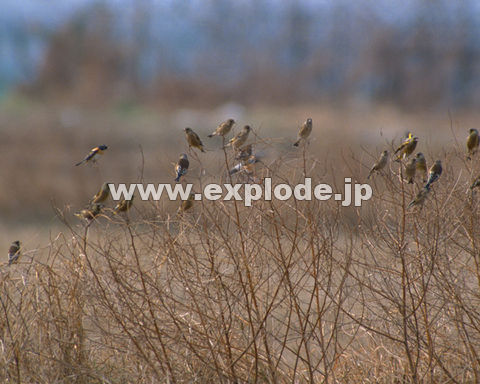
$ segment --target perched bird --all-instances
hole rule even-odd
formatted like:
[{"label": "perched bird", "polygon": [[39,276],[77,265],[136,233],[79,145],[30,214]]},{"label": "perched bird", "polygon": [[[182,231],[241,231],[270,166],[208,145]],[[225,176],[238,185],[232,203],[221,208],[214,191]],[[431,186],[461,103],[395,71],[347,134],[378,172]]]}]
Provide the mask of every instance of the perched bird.
[{"label": "perched bird", "polygon": [[18,241],[14,241],[11,245],[8,252],[8,264],[9,266],[17,262],[20,256],[20,241],[16,240]]},{"label": "perched bird", "polygon": [[231,139],[227,145],[227,146],[232,145],[232,147],[236,150],[238,150],[246,141],[250,132],[251,128],[249,125],[245,125],[241,131]]},{"label": "perched bird", "polygon": [[292,145],[297,147],[303,138],[305,141],[311,133],[312,129],[312,119],[308,118],[303,124],[300,129],[298,133],[298,138],[296,142]]},{"label": "perched bird", "polygon": [[416,169],[416,158],[414,157],[407,162],[405,168],[405,172],[406,178],[409,184],[413,184],[414,182],[415,175]]},{"label": "perched bird", "polygon": [[388,160],[389,152],[386,150],[384,150],[381,154],[378,160],[373,166],[370,171],[367,177],[368,180],[374,172],[382,170],[386,165]]},{"label": "perched bird", "polygon": [[201,150],[201,152],[205,152],[203,144],[199,137],[192,129],[188,127],[184,129],[186,136],[187,141],[189,145],[189,147],[193,147],[197,148]]},{"label": "perched bird", "polygon": [[480,176],[478,176],[474,181],[470,187],[470,189],[474,190],[473,189],[480,186]]},{"label": "perched bird", "polygon": [[254,170],[254,164],[255,164],[261,160],[257,157],[258,156],[252,155],[246,160],[242,161],[229,170],[229,175],[232,175],[241,171],[244,171],[248,174],[252,174]]},{"label": "perched bird", "polygon": [[423,176],[423,182],[426,182],[427,176],[427,167],[426,160],[424,156],[420,151],[416,156],[416,168]]},{"label": "perched bird", "polygon": [[110,193],[109,183],[107,182],[104,183],[103,183],[100,189],[97,193],[98,194],[94,195],[91,201],[92,204],[102,203],[103,202],[107,199],[110,194]]},{"label": "perched bird", "polygon": [[208,135],[209,139],[210,138],[214,136],[224,136],[229,133],[235,123],[234,119],[229,119],[221,123],[212,134]]},{"label": "perched bird", "polygon": [[425,184],[425,188],[429,189],[430,185],[435,182],[439,178],[442,173],[442,167],[441,160],[436,160],[434,164],[432,166],[429,171],[429,176],[426,186]]},{"label": "perched bird", "polygon": [[245,146],[238,149],[237,154],[235,157],[235,160],[247,160],[252,154],[253,145],[251,144],[249,144]]},{"label": "perched bird", "polygon": [[408,208],[410,208],[414,206],[423,205],[430,191],[429,187],[424,187],[419,191],[414,199],[409,203]]},{"label": "perched bird", "polygon": [[90,222],[91,221],[97,216],[99,215],[104,205],[100,204],[93,204],[90,208],[84,209],[74,215],[80,218],[85,219]]},{"label": "perched bird", "polygon": [[192,191],[188,196],[187,200],[182,201],[182,202],[178,210],[180,212],[184,212],[192,208],[194,199],[195,199],[195,195]]},{"label": "perched bird", "polygon": [[175,182],[179,182],[180,178],[187,173],[189,165],[189,161],[187,155],[185,154],[181,154],[179,159],[176,165],[175,166],[175,173],[176,175]]},{"label": "perched bird", "polygon": [[100,146],[93,148],[85,158],[81,161],[74,165],[78,166],[84,163],[91,161],[94,163],[96,162],[100,155],[102,155],[105,150],[109,148],[105,145],[100,145]]},{"label": "perched bird", "polygon": [[114,207],[114,212],[115,214],[119,212],[126,212],[130,209],[133,204],[134,195],[133,197],[129,200],[125,200],[125,199],[120,200],[118,204]]},{"label": "perched bird", "polygon": [[468,136],[466,145],[467,147],[467,159],[471,159],[471,157],[475,154],[478,149],[479,145],[479,134],[477,129],[471,128],[469,131],[469,136]]},{"label": "perched bird", "polygon": [[396,149],[395,154],[399,153],[398,157],[396,159],[397,161],[403,158],[401,157],[406,158],[412,154],[415,149],[417,145],[418,139],[417,137],[412,137],[410,133],[408,138]]}]

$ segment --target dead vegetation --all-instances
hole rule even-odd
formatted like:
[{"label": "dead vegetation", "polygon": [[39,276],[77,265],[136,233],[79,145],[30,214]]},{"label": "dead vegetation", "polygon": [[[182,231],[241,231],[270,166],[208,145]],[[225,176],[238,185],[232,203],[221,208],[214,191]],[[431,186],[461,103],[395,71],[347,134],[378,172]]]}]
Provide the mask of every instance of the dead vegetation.
[{"label": "dead vegetation", "polygon": [[[128,216],[100,217],[86,229],[61,208],[57,214],[65,227],[50,243],[48,248],[35,252],[11,269],[3,268],[0,277],[0,378],[6,382],[29,383],[89,383],[220,382],[225,383],[266,382],[357,383],[361,382],[408,383],[472,383],[480,381],[480,294],[480,265],[478,196],[469,192],[469,185],[478,172],[478,159],[466,161],[461,145],[442,148],[429,146],[421,143],[429,163],[440,157],[446,166],[423,208],[406,209],[422,183],[419,177],[413,186],[400,182],[400,163],[390,162],[385,171],[372,179],[373,199],[358,208],[344,208],[336,201],[259,201],[246,208],[241,202],[201,201],[184,215],[175,215],[175,205],[137,201]],[[344,175],[363,182],[378,153],[357,147],[339,157],[318,160],[315,141],[308,148],[280,153],[264,161],[257,170],[257,177],[267,176],[293,184],[309,174],[316,182],[331,182],[339,191]],[[226,171],[232,163],[231,153],[214,152],[223,162],[215,168],[198,163],[206,172],[192,172],[189,180],[202,185],[211,180],[230,181]],[[265,137],[255,138],[265,147],[275,145]]]}]

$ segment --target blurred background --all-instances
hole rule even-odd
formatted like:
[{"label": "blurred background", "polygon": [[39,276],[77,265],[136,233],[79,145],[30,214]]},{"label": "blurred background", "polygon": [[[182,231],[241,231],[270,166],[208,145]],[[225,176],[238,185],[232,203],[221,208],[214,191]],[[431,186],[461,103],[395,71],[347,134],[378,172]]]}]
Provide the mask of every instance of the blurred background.
[{"label": "blurred background", "polygon": [[244,0],[240,1],[224,0],[53,0],[46,3],[41,0],[3,0],[0,21],[0,92],[4,95],[17,86],[28,94],[90,104],[117,102],[149,102],[179,105],[211,106],[231,99],[243,104],[361,100],[367,102],[392,102],[408,107],[478,106],[480,102],[480,42],[480,4],[474,0],[449,1],[445,0],[368,1],[336,0]]},{"label": "blurred background", "polygon": [[[259,136],[278,136],[274,151],[290,151],[299,126],[308,116],[314,119],[313,143],[320,157],[331,147],[339,151],[366,146],[376,156],[386,143],[400,137],[409,129],[422,135],[422,144],[455,145],[452,130],[457,131],[462,144],[468,128],[476,126],[480,98],[480,3],[474,0],[402,0],[334,0],[48,0],[2,0],[0,17],[0,177],[2,188],[0,195],[2,242],[10,243],[12,233],[31,227],[46,231],[56,221],[53,206],[72,212],[81,208],[104,181],[135,182],[142,172],[147,181],[162,182],[172,180],[172,164],[186,148],[182,129],[188,125],[200,134],[209,150],[204,159],[213,160],[221,142],[206,137],[220,121],[233,116],[238,122],[237,129],[248,122]],[[73,167],[91,148],[106,143],[110,148],[98,167]]]}]

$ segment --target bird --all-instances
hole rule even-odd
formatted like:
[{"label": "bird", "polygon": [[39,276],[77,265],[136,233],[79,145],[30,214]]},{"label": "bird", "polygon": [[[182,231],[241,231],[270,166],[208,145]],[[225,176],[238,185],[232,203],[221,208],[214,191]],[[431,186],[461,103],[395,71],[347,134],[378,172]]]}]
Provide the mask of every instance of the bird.
[{"label": "bird", "polygon": [[386,165],[388,160],[389,152],[386,150],[384,150],[381,154],[378,160],[374,164],[369,173],[367,177],[368,180],[374,172],[382,170]]},{"label": "bird", "polygon": [[184,212],[192,208],[194,199],[195,199],[195,193],[191,192],[188,197],[187,200],[182,201],[182,202],[178,210],[180,213],[183,212]]},{"label": "bird", "polygon": [[480,186],[480,176],[478,176],[474,181],[470,187],[471,191],[472,190],[475,188]]},{"label": "bird", "polygon": [[84,163],[89,163],[87,162],[91,161],[94,163],[96,162],[100,155],[102,155],[105,150],[109,148],[105,145],[100,145],[90,150],[90,151],[86,157],[81,161],[74,165],[78,166]]},{"label": "bird", "polygon": [[424,153],[418,152],[416,155],[416,167],[417,171],[421,172],[423,176],[423,182],[426,182],[427,176],[428,171],[427,168],[426,160],[423,154]]},{"label": "bird", "polygon": [[471,160],[471,156],[475,154],[478,149],[479,145],[479,134],[477,129],[471,128],[469,131],[469,136],[468,136],[466,144],[467,148],[467,159]]},{"label": "bird", "polygon": [[114,213],[116,214],[119,212],[126,212],[130,209],[133,204],[133,202],[134,196],[132,196],[130,200],[123,199],[119,201],[115,207],[114,208]]},{"label": "bird", "polygon": [[91,204],[95,204],[104,202],[108,197],[110,194],[109,184],[110,183],[107,182],[103,183],[99,191],[93,196],[91,200]]},{"label": "bird", "polygon": [[17,241],[12,242],[8,252],[8,266],[17,262],[20,256],[20,247],[21,249],[20,241],[16,240]]},{"label": "bird", "polygon": [[84,209],[77,213],[75,213],[75,216],[79,217],[79,218],[87,220],[89,222],[99,215],[104,205],[95,203],[91,207]]},{"label": "bird", "polygon": [[200,138],[199,137],[191,128],[188,127],[184,129],[186,136],[187,141],[189,145],[189,147],[192,147],[197,148],[201,150],[201,152],[205,152],[204,150],[204,146]]},{"label": "bird", "polygon": [[229,175],[232,175],[239,172],[243,170],[244,171],[248,174],[252,174],[254,170],[254,164],[255,164],[261,160],[256,155],[252,155],[246,160],[242,161],[237,164],[232,168],[229,171]]},{"label": "bird", "polygon": [[181,154],[179,159],[176,165],[175,166],[175,173],[176,175],[175,182],[179,182],[180,178],[187,173],[189,165],[189,161],[187,155],[188,154]]},{"label": "bird", "polygon": [[197,148],[201,150],[201,152],[205,152],[203,143],[202,142],[198,135],[190,128],[188,127],[184,129],[186,136],[187,141],[189,145],[189,147],[192,147]]},{"label": "bird", "polygon": [[232,145],[232,147],[236,150],[240,148],[246,141],[250,132],[251,128],[249,125],[245,125],[242,130],[233,137],[226,146]]},{"label": "bird", "polygon": [[405,140],[403,142],[396,150],[394,153],[397,154],[399,151],[400,153],[396,159],[397,161],[403,158],[401,157],[406,158],[412,154],[416,147],[418,142],[418,138],[413,136],[409,132],[409,137]]},{"label": "bird", "polygon": [[231,118],[227,120],[218,125],[218,126],[214,132],[207,136],[210,138],[214,136],[224,136],[229,133],[235,123],[235,120]]},{"label": "bird", "polygon": [[435,182],[439,178],[442,173],[442,165],[441,160],[436,160],[434,164],[432,166],[429,171],[429,177],[427,182],[425,186],[425,188],[429,188],[431,184]]},{"label": "bird", "polygon": [[408,208],[410,208],[414,206],[423,205],[427,197],[429,192],[430,192],[430,188],[428,187],[424,187],[419,191],[413,200],[409,203]]},{"label": "bird", "polygon": [[311,133],[312,129],[312,120],[311,118],[307,118],[307,119],[302,125],[298,133],[298,137],[297,141],[293,144],[293,146],[298,147],[302,139],[306,140]]},{"label": "bird", "polygon": [[405,167],[405,172],[406,178],[409,184],[413,184],[414,182],[415,175],[416,169],[416,158],[414,157],[408,161]]},{"label": "bird", "polygon": [[252,154],[253,145],[252,144],[248,144],[248,145],[242,147],[238,149],[237,154],[235,157],[235,160],[247,160]]}]

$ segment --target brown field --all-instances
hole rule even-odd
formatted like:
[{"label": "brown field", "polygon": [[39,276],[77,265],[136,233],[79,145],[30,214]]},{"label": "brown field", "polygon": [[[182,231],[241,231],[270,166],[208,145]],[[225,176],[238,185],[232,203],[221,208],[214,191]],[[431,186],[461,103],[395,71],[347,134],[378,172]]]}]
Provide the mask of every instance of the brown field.
[{"label": "brown field", "polygon": [[[14,239],[22,240],[24,256],[16,266],[0,265],[0,381],[19,383],[162,383],[166,382],[227,383],[362,383],[480,383],[480,240],[478,195],[469,191],[470,182],[480,174],[479,157],[467,162],[464,147],[467,131],[479,121],[480,112],[436,111],[409,113],[390,106],[306,106],[242,108],[233,105],[213,110],[167,110],[150,106],[120,105],[105,109],[52,105],[11,96],[0,104],[0,147],[2,189],[0,193],[0,247],[5,250]],[[236,129],[247,123],[253,127],[252,140],[263,157],[254,177],[270,176],[276,181],[294,184],[307,175],[315,182],[330,182],[339,190],[346,176],[363,183],[378,154],[398,143],[407,129],[421,138],[417,150],[424,153],[429,164],[440,158],[445,168],[422,209],[406,207],[422,185],[419,177],[413,186],[400,181],[400,164],[390,161],[385,172],[372,178],[373,198],[361,207],[343,208],[338,202],[258,201],[249,208],[238,202],[197,202],[190,213],[176,216],[177,202],[143,202],[137,199],[128,217],[107,213],[87,227],[72,215],[84,206],[103,182],[173,182],[173,164],[186,147],[182,129],[189,125],[201,136],[209,152],[192,156],[187,181],[200,186],[212,181],[229,182],[226,170],[232,163],[231,150],[222,151],[220,138],[206,138],[218,122],[232,114],[238,121]],[[292,148],[299,123],[312,116],[315,127],[307,148]],[[92,147],[104,143],[110,147],[97,166],[73,167]],[[248,181],[242,174],[232,180]]]}]

